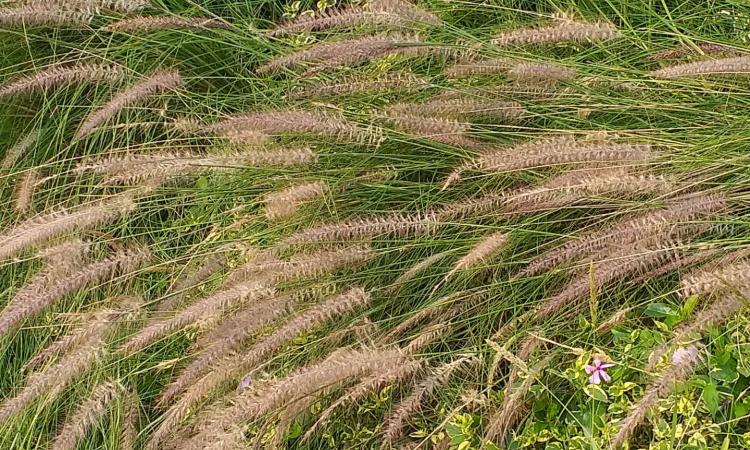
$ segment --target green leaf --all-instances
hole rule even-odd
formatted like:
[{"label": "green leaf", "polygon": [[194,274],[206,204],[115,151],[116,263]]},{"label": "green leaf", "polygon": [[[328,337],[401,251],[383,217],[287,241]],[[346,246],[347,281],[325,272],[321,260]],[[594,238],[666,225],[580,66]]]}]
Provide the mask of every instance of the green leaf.
[{"label": "green leaf", "polygon": [[584,387],[584,392],[590,397],[595,400],[604,402],[608,402],[608,397],[606,393],[599,385],[590,384]]},{"label": "green leaf", "polygon": [[688,318],[692,315],[693,311],[697,305],[700,297],[696,296],[692,296],[685,300],[681,309],[681,316],[684,318]]},{"label": "green leaf", "polygon": [[457,450],[467,450],[470,446],[471,445],[470,441],[467,441],[465,440],[458,445]]},{"label": "green leaf", "polygon": [[733,414],[733,418],[737,419],[738,418],[743,417],[748,414],[748,411],[750,411],[750,406],[746,403],[742,402],[744,403],[735,402],[732,406]]},{"label": "green leaf", "polygon": [[709,381],[704,388],[703,393],[703,398],[706,405],[711,414],[714,415],[718,412],[719,404],[719,397],[717,387],[715,383]]},{"label": "green leaf", "polygon": [[666,317],[675,316],[679,313],[672,307],[666,304],[662,303],[650,303],[646,308],[644,312],[647,316],[657,318],[662,318]]},{"label": "green leaf", "polygon": [[199,177],[195,184],[196,189],[203,190],[207,189],[209,184],[208,179],[204,176],[200,176],[202,177]]}]

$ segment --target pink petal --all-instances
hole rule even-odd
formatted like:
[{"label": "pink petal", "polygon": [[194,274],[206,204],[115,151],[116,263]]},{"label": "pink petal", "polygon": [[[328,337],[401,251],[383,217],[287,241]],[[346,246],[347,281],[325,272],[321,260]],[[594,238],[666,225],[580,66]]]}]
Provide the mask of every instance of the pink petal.
[{"label": "pink petal", "polygon": [[600,373],[599,371],[595,371],[594,374],[589,377],[589,379],[590,383],[599,385],[601,381],[600,378]]},{"label": "pink petal", "polygon": [[596,367],[591,365],[586,365],[584,369],[585,369],[586,373],[589,374],[593,373],[596,369]]},{"label": "pink petal", "polygon": [[599,372],[604,381],[609,382],[611,381],[611,377],[604,371],[603,370]]},{"label": "pink petal", "polygon": [[615,364],[609,363],[605,363],[607,364],[603,364],[599,367],[602,369],[610,368],[615,366]]},{"label": "pink petal", "polygon": [[600,359],[597,358],[593,360],[593,365],[597,368],[599,368],[601,366],[602,362]]}]

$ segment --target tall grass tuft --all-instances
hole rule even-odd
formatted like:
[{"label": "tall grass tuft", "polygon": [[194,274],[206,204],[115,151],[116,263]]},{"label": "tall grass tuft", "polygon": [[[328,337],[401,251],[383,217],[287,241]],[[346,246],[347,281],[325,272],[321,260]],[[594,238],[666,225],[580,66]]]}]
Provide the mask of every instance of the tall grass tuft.
[{"label": "tall grass tuft", "polygon": [[120,66],[111,64],[91,62],[52,66],[32,74],[8,81],[0,86],[0,98],[14,96],[25,93],[48,90],[72,83],[82,83],[113,82],[120,81],[124,76],[124,69]]}]

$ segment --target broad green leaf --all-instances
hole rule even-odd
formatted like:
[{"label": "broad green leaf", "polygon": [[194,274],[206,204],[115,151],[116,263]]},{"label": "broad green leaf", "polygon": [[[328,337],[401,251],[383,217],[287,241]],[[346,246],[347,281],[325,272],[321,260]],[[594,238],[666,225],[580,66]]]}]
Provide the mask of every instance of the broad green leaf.
[{"label": "broad green leaf", "polygon": [[590,397],[595,400],[604,402],[608,402],[608,398],[607,394],[600,386],[591,384],[584,387],[584,392]]},{"label": "broad green leaf", "polygon": [[678,313],[673,307],[663,303],[651,303],[645,308],[644,314],[650,317],[659,318],[669,317],[672,316],[676,316]]},{"label": "broad green leaf", "polygon": [[717,386],[712,382],[706,384],[703,391],[703,398],[706,405],[713,416],[718,412],[719,404],[719,398]]}]

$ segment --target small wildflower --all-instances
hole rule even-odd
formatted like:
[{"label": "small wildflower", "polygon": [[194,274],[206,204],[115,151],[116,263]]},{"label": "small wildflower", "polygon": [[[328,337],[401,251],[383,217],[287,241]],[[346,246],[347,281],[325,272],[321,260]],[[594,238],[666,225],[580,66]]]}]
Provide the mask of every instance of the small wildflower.
[{"label": "small wildflower", "polygon": [[606,382],[611,381],[611,377],[606,373],[605,369],[609,368],[614,366],[614,364],[608,363],[604,363],[597,358],[593,360],[593,364],[587,365],[584,368],[587,374],[590,374],[589,382],[593,384],[600,384],[602,379]]},{"label": "small wildflower", "polygon": [[253,386],[253,381],[252,376],[248,374],[241,380],[237,388],[237,392],[242,392],[248,389]]}]

